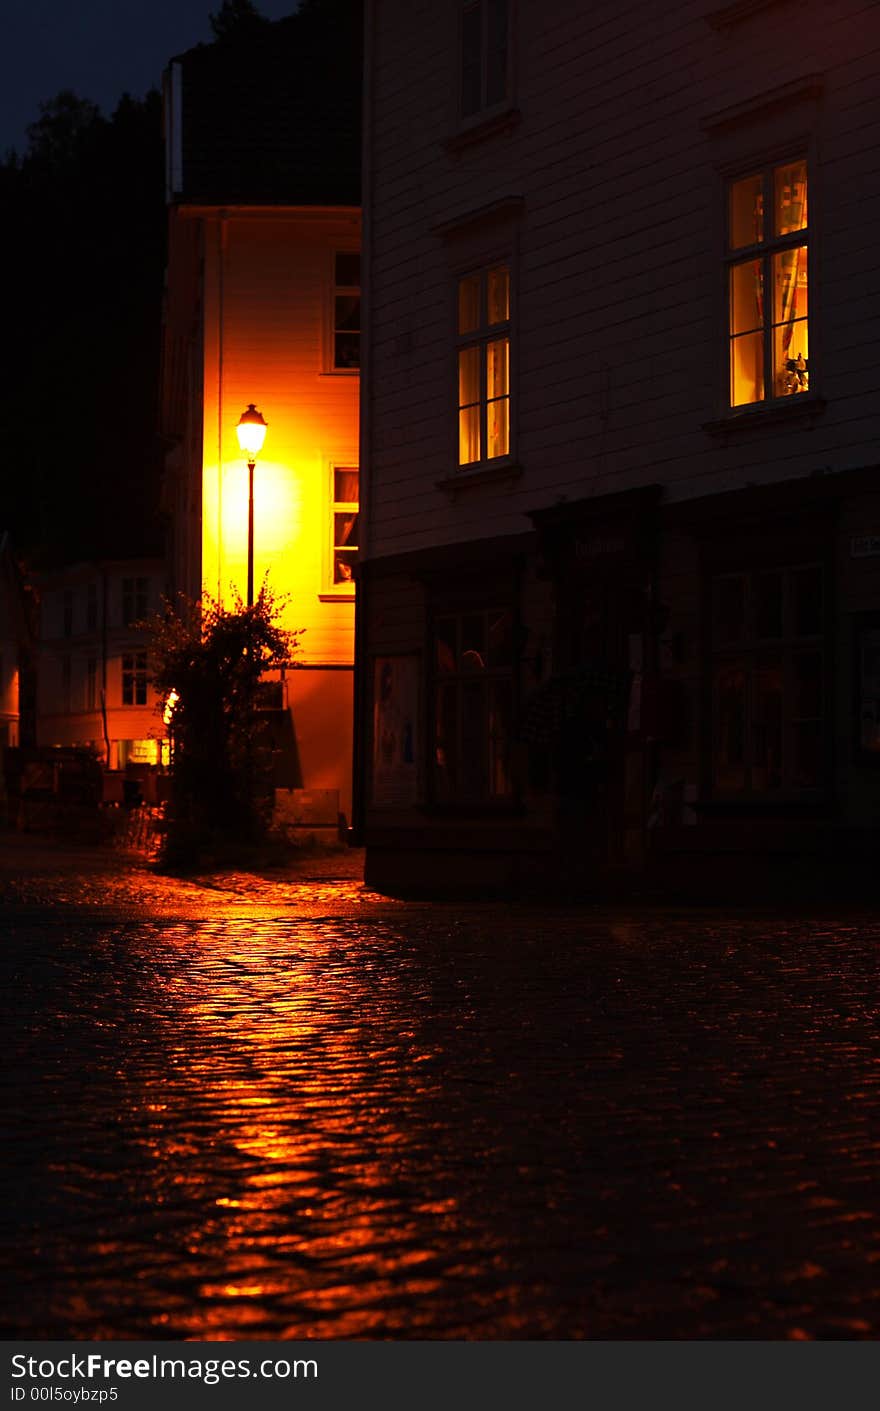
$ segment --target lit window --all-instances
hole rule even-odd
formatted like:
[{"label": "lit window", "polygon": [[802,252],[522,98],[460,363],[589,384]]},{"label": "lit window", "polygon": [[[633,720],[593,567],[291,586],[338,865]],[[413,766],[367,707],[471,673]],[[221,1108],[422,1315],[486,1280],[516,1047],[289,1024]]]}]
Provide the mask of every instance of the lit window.
[{"label": "lit window", "polygon": [[122,659],[122,699],[124,705],[147,705],[147,655],[145,651],[124,655]]},{"label": "lit window", "polygon": [[779,795],[818,788],[822,780],[823,664],[823,576],[820,564],[719,575],[713,582],[713,697],[714,725],[713,784],[718,795]]},{"label": "lit window", "polygon": [[345,467],[334,467],[333,472],[332,538],[332,581],[335,586],[351,584],[353,580],[358,544],[359,472],[357,468]]},{"label": "lit window", "polygon": [[510,454],[510,271],[508,266],[500,265],[459,278],[457,315],[458,459],[460,466],[471,466],[505,457]]},{"label": "lit window", "polygon": [[360,366],[360,341],[361,325],[360,254],[356,251],[337,251],[334,256],[334,280],[332,310],[332,366],[334,370],[358,370]]},{"label": "lit window", "polygon": [[804,159],[765,169],[732,182],[729,187],[728,230],[728,262],[730,402],[735,407],[798,394],[809,390],[807,168]]},{"label": "lit window", "polygon": [[463,0],[460,19],[460,113],[466,118],[497,105],[508,96],[508,0]]},{"label": "lit window", "polygon": [[149,589],[149,580],[145,577],[127,577],[122,579],[122,615],[123,625],[127,626],[142,621],[146,616],[148,611]]},{"label": "lit window", "polygon": [[433,657],[434,691],[433,786],[436,800],[481,801],[509,797],[513,792],[510,765],[513,730],[513,624],[510,610],[501,609],[437,615],[433,625]]}]

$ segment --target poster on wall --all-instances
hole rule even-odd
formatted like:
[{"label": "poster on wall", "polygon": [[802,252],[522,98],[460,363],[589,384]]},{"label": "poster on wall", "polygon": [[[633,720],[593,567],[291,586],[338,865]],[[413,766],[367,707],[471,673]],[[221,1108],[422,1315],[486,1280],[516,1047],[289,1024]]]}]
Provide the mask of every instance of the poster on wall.
[{"label": "poster on wall", "polygon": [[375,805],[400,807],[414,804],[417,799],[417,733],[418,657],[411,655],[379,657],[374,660],[373,714],[372,800]]}]

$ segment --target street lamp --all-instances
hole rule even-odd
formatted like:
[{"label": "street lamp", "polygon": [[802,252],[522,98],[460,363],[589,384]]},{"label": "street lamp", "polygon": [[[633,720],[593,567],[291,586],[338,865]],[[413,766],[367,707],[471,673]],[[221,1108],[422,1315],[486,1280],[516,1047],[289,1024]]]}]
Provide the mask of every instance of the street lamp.
[{"label": "street lamp", "polygon": [[248,508],[247,606],[252,608],[254,599],[253,588],[254,566],[254,475],[255,461],[265,441],[267,424],[252,402],[242,414],[236,428],[240,448],[247,458],[249,477]]}]

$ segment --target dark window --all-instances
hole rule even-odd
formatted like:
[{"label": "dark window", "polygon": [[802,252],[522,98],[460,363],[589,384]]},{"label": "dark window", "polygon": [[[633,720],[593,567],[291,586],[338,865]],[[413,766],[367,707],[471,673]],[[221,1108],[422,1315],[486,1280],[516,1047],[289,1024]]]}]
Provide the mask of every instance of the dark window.
[{"label": "dark window", "polygon": [[97,627],[97,585],[94,583],[89,583],[87,587],[86,622],[87,631],[94,631]]},{"label": "dark window", "polygon": [[819,788],[822,773],[823,695],[823,576],[820,564],[718,576],[713,580],[712,665],[714,745],[713,752],[713,784],[717,795],[780,795]]},{"label": "dark window", "polygon": [[146,651],[124,655],[122,659],[122,699],[124,705],[147,705],[147,656]]},{"label": "dark window", "polygon": [[360,366],[360,344],[361,324],[360,253],[356,251],[337,251],[334,257],[334,278],[332,322],[332,365],[335,370],[357,370]]},{"label": "dark window", "polygon": [[122,600],[123,608],[122,615],[123,625],[127,626],[141,621],[147,616],[149,596],[149,580],[145,577],[128,577],[122,579]]},{"label": "dark window", "polygon": [[433,769],[434,792],[436,800],[485,801],[511,796],[510,751],[512,732],[513,694],[512,618],[509,610],[501,609],[437,615],[433,627],[434,716]]},{"label": "dark window", "polygon": [[508,94],[508,0],[463,0],[460,22],[460,111],[462,117],[470,117],[503,101]]},{"label": "dark window", "polygon": [[66,637],[72,636],[73,630],[74,596],[72,589],[64,589],[62,597],[62,621],[63,635]]}]

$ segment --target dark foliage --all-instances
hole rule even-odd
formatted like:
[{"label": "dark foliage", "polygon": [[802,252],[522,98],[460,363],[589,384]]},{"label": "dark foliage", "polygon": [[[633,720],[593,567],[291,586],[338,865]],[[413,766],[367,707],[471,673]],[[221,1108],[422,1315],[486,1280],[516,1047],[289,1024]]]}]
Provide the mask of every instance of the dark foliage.
[{"label": "dark foliage", "polygon": [[260,676],[270,667],[290,663],[296,651],[298,633],[280,628],[277,619],[279,605],[264,583],[252,608],[237,600],[230,610],[205,594],[200,605],[182,599],[149,624],[154,683],[165,703],[171,698],[172,794],[163,860],[170,865],[192,865],[224,848],[245,846],[259,842],[266,832],[270,803],[269,759],[261,746],[259,724],[254,708]]},{"label": "dark foliage", "polygon": [[0,198],[3,202],[8,272],[4,306],[15,352],[0,387],[0,408],[7,461],[3,518],[28,560],[37,565],[96,556],[126,556],[162,550],[158,510],[160,455],[156,427],[165,224],[161,101],[155,91],[141,101],[124,95],[109,120],[93,104],[64,91],[42,106],[40,118],[30,127],[27,153],[0,162]]}]

